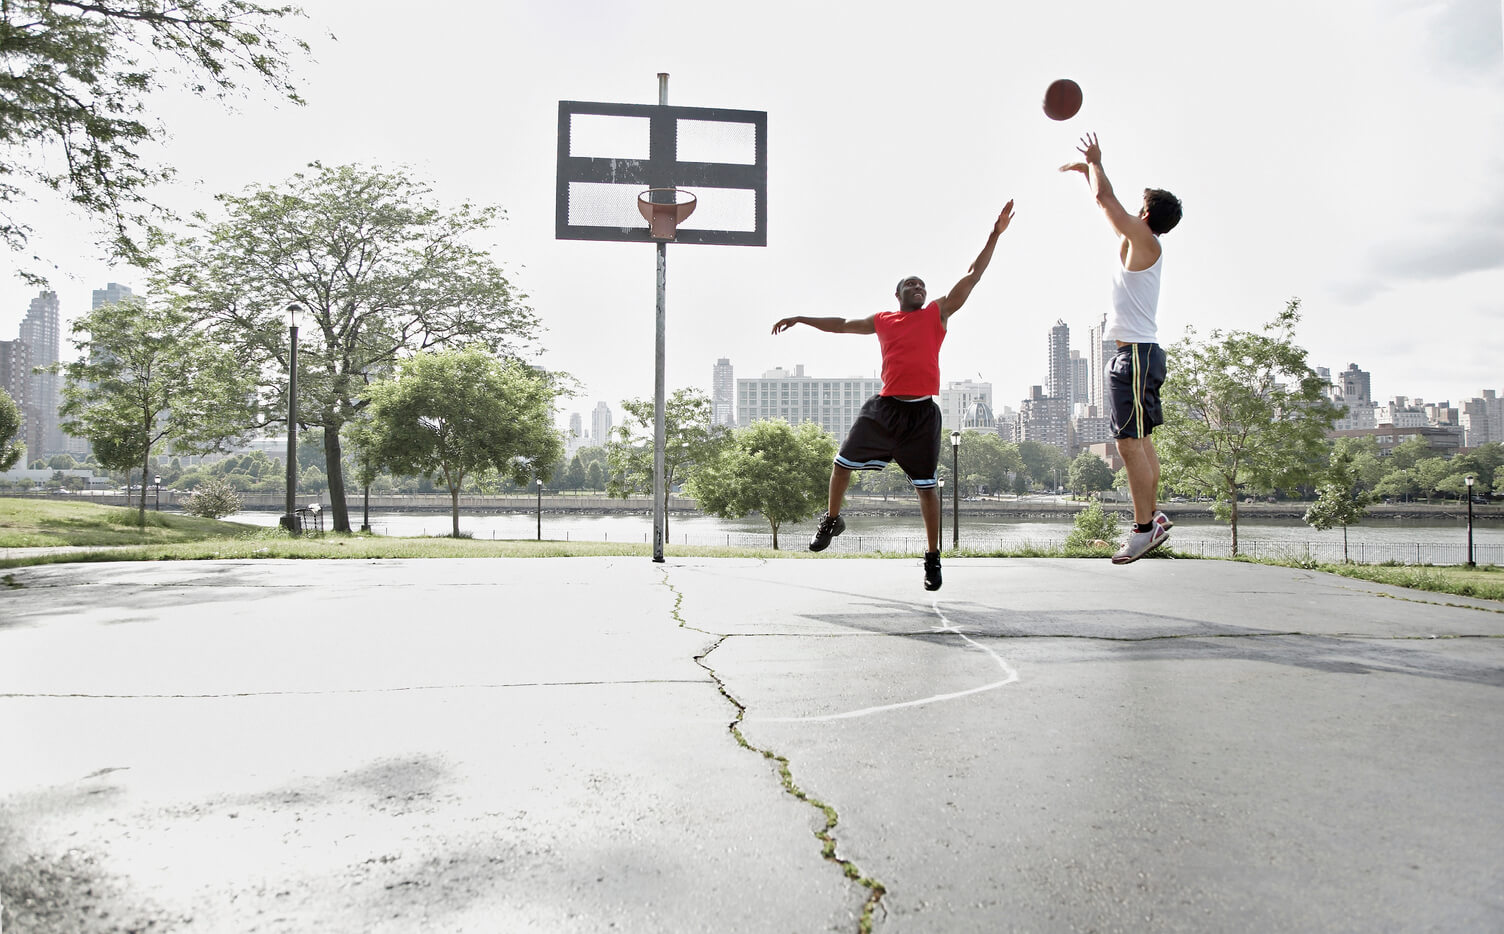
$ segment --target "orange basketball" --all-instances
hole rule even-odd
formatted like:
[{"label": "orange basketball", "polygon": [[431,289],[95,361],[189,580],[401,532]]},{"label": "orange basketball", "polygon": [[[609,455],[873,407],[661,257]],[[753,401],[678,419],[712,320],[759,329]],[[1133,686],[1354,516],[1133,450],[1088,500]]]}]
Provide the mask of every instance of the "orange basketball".
[{"label": "orange basketball", "polygon": [[1082,104],[1083,96],[1080,86],[1074,80],[1062,78],[1051,83],[1046,91],[1043,102],[1044,113],[1052,120],[1061,121],[1071,118],[1078,112]]}]

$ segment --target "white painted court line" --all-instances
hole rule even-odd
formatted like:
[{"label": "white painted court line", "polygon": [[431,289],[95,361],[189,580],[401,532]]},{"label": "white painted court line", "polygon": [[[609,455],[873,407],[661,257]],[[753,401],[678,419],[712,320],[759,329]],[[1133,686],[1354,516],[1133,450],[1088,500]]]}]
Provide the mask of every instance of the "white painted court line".
[{"label": "white painted court line", "polygon": [[934,628],[938,632],[953,632],[969,644],[984,651],[996,661],[1004,676],[1001,680],[962,691],[935,695],[910,701],[874,706],[836,714],[818,716],[769,718],[759,717],[745,718],[750,722],[784,723],[807,722],[822,722],[858,718],[889,711],[920,706],[947,701],[998,689],[1019,680],[1019,675],[1004,659],[991,649],[974,641],[956,628],[940,609],[937,598],[931,605],[942,624]]}]

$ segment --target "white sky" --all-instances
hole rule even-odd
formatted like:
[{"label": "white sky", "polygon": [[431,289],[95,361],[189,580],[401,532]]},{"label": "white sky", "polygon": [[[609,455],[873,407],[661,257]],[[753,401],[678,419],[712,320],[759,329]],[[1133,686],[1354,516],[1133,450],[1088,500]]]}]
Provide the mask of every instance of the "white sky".
[{"label": "white sky", "polygon": [[[1298,334],[1313,366],[1369,369],[1375,395],[1457,401],[1504,382],[1504,64],[1500,0],[1276,0],[1241,6],[1194,1],[1053,4],[760,2],[584,0],[398,3],[373,0],[306,0],[307,22],[293,26],[314,45],[314,59],[297,67],[307,108],[248,98],[234,113],[178,95],[160,101],[181,183],[161,196],[177,208],[212,207],[211,194],[281,181],[311,161],[412,167],[448,205],[466,199],[503,206],[510,218],[494,232],[495,254],[544,320],[544,365],[575,374],[586,389],[562,410],[588,415],[596,402],[653,395],[654,259],[651,245],[553,239],[557,101],[657,102],[657,73],[669,72],[669,103],[769,112],[769,247],[675,246],[668,248],[668,388],[709,387],[715,358],[728,356],[742,378],[802,363],[811,376],[875,375],[879,361],[876,339],[800,328],[772,337],[771,323],[786,314],[862,316],[891,308],[898,279],[919,274],[938,296],[968,269],[1003,202],[1016,198],[1016,218],[982,283],[956,318],[942,354],[942,378],[991,380],[997,406],[1013,406],[1045,378],[1047,330],[1063,318],[1078,349],[1107,299],[1114,240],[1078,176],[1057,174],[1085,130],[1099,133],[1108,174],[1127,202],[1145,186],[1168,187],[1185,201],[1186,220],[1167,237],[1160,340],[1171,344],[1186,328],[1258,328],[1298,295],[1305,315]],[[60,266],[54,280],[66,317],[88,308],[91,290],[115,280],[142,289],[142,275],[90,261],[87,230],[46,203],[32,211],[36,247]],[[1082,84],[1086,104],[1075,119],[1055,124],[1039,112],[1044,86],[1065,75]],[[0,340],[13,338],[35,289],[0,280]]]}]

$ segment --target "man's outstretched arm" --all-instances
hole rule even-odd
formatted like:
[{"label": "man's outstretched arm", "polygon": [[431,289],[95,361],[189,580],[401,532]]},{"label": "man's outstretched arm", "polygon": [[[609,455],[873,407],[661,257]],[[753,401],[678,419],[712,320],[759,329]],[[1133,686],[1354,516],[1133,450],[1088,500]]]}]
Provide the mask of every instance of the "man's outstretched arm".
[{"label": "man's outstretched arm", "polygon": [[986,243],[967,273],[946,295],[937,300],[943,322],[962,307],[990,263],[996,245],[1001,233],[1005,231],[1012,220],[1014,202],[1010,199],[1000,213],[988,238]]},{"label": "man's outstretched arm", "polygon": [[804,324],[823,331],[834,333],[876,334],[875,316],[859,319],[849,319],[838,317],[820,317],[792,316],[780,320],[773,325],[772,333],[776,335],[798,324]]},{"label": "man's outstretched arm", "polygon": [[1095,134],[1087,133],[1077,150],[1083,154],[1085,161],[1060,166],[1060,172],[1079,171],[1085,176],[1094,198],[1115,231],[1129,242],[1132,250],[1149,254],[1151,264],[1159,249],[1157,240],[1145,221],[1125,208],[1117,197],[1103,167],[1101,150]]}]

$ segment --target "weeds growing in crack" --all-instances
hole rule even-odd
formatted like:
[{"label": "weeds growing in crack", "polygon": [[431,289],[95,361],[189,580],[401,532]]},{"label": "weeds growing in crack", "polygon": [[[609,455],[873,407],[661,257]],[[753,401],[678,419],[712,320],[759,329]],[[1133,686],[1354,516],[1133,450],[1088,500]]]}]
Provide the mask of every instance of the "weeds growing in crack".
[{"label": "weeds growing in crack", "polygon": [[771,750],[758,747],[749,742],[740,728],[746,712],[745,706],[729,692],[724,682],[706,660],[728,637],[690,626],[681,614],[683,595],[670,583],[666,569],[662,571],[664,585],[676,596],[671,616],[681,628],[718,636],[713,644],[693,660],[710,675],[722,696],[732,705],[736,713],[735,717],[728,725],[729,732],[741,748],[757,753],[774,764],[785,793],[819,811],[824,816],[824,827],[816,831],[815,835],[822,845],[822,857],[838,866],[846,878],[866,889],[867,894],[859,920],[858,934],[871,934],[877,910],[882,907],[882,899],[886,892],[885,886],[875,879],[863,875],[854,863],[837,855],[837,843],[834,833],[840,818],[834,807],[808,795],[795,781],[787,758]]}]

